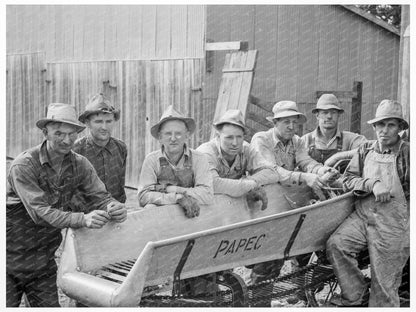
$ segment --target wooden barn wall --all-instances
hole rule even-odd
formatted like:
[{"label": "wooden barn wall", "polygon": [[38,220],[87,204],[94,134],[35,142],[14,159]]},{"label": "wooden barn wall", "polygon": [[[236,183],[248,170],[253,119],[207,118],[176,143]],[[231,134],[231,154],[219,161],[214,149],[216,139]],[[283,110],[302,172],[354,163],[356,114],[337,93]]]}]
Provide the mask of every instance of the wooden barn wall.
[{"label": "wooden barn wall", "polygon": [[198,130],[192,137],[190,144],[193,148],[202,143],[209,134],[210,129],[204,121],[206,117],[201,105],[202,99],[202,76],[204,72],[204,63],[202,59],[171,60],[159,61],[109,61],[103,62],[45,63],[45,53],[7,56],[7,83],[6,87],[7,99],[7,156],[15,157],[24,150],[41,142],[42,138],[41,132],[36,128],[35,123],[39,118],[45,116],[48,103],[59,102],[75,104],[79,113],[83,111],[89,98],[98,92],[102,92],[108,96],[117,108],[121,108],[121,118],[117,123],[113,135],[125,141],[128,147],[128,156],[126,186],[137,186],[142,163],[146,154],[158,148],[158,143],[150,134],[150,127],[157,123],[164,109],[171,104],[182,112],[195,118]]},{"label": "wooden barn wall", "polygon": [[7,5],[6,9],[7,45],[7,54],[30,53],[41,51],[47,52],[45,58],[47,62],[108,60],[201,58],[204,56],[205,7],[201,5]]},{"label": "wooden barn wall", "polygon": [[[371,119],[379,102],[384,98],[397,98],[397,86],[400,37],[340,6],[332,5],[316,5],[312,6],[298,5],[261,5],[215,6],[208,5],[207,10],[207,40],[220,41],[249,41],[249,49],[258,49],[258,57],[252,94],[265,101],[293,100],[299,103],[300,109],[308,114],[309,119],[304,131],[312,130],[316,125],[316,119],[309,113],[316,102],[316,91],[332,90],[351,91],[355,80],[363,82],[363,103],[361,132],[369,138],[373,138],[373,131],[366,121]],[[216,51],[214,55],[213,71],[206,74],[206,81],[204,91],[204,105],[211,108],[206,113],[213,118],[225,52]],[[342,118],[349,119],[348,113]]]}]

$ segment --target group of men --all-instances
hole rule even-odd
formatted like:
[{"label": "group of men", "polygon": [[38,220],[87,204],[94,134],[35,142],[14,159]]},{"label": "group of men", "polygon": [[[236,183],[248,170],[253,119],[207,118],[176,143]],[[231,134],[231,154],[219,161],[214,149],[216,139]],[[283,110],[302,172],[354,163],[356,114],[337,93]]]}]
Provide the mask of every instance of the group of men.
[{"label": "group of men", "polygon": [[[314,110],[318,123],[317,129],[300,137],[295,134],[299,125],[306,122],[306,116],[299,111],[294,101],[280,101],[273,106],[273,115],[267,119],[274,124],[271,129],[254,134],[250,143],[243,140],[248,131],[242,111],[229,110],[213,123],[217,136],[195,149],[191,149],[187,142],[196,127],[195,121],[169,106],[151,130],[152,136],[160,142],[160,149],[148,154],[143,163],[139,181],[138,199],[141,206],[178,204],[189,218],[199,217],[200,206],[212,203],[214,194],[226,194],[232,197],[246,196],[249,202],[257,202],[267,209],[267,195],[262,187],[268,184],[279,183],[283,188],[306,187],[311,188],[319,199],[325,199],[322,188],[332,183],[342,186],[346,191],[353,190],[357,197],[354,211],[327,241],[327,255],[339,280],[342,295],[333,302],[337,306],[360,306],[369,294],[369,306],[399,306],[398,292],[402,270],[409,257],[409,143],[400,138],[399,132],[409,127],[403,116],[401,106],[397,101],[385,100],[380,103],[374,119],[367,122],[373,126],[378,140],[368,141],[361,135],[338,129],[338,120],[343,111],[337,98],[332,94],[325,94],[320,97]],[[110,136],[111,132],[120,115],[101,94],[91,100],[77,120],[74,106],[64,104],[50,104],[46,118],[36,122],[46,138],[43,143],[19,155],[12,164],[8,174],[7,197],[7,306],[18,306],[24,292],[31,306],[57,306],[55,251],[61,242],[60,229],[68,227],[100,228],[108,222],[123,222],[126,218],[124,183],[126,166],[127,148],[123,142]],[[278,275],[283,264],[280,259],[252,265],[251,282],[255,284]],[[366,247],[369,251],[371,266],[371,293],[355,260],[357,254]],[[342,176],[331,166],[344,157],[352,160]],[[87,126],[89,131],[88,135],[75,141],[78,135]],[[198,279],[189,279],[187,287],[197,287]]]}]

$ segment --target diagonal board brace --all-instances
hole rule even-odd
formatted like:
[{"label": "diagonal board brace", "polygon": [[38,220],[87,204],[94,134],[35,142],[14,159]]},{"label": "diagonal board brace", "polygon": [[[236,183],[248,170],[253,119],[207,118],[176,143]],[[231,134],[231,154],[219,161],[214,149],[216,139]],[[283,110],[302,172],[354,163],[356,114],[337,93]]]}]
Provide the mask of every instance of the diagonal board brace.
[{"label": "diagonal board brace", "polygon": [[[250,93],[252,86],[257,57],[257,50],[251,50],[247,51],[241,51],[226,54],[222,77],[217,100],[214,118],[214,122],[224,115],[225,112],[230,109],[240,109],[245,118]],[[213,138],[215,134],[214,128],[211,134],[211,138]]]},{"label": "diagonal board brace", "polygon": [[174,274],[173,287],[173,291],[172,289],[173,296],[180,296],[181,292],[180,277],[180,275],[186,262],[191,251],[195,243],[195,239],[192,239],[188,241],[187,245],[175,270]]}]

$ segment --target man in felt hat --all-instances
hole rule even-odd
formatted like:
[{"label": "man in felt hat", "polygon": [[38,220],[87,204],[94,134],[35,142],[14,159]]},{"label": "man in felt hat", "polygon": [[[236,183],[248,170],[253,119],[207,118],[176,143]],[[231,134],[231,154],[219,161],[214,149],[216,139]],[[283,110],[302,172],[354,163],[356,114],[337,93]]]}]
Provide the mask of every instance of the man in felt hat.
[{"label": "man in felt hat", "polygon": [[[86,157],[94,167],[99,177],[104,183],[108,192],[118,201],[124,203],[126,202],[125,183],[127,148],[124,142],[111,136],[115,125],[115,122],[119,120],[120,112],[113,107],[110,101],[101,94],[96,94],[89,102],[86,107],[84,112],[79,116],[78,120],[87,126],[89,133],[75,142],[73,150],[74,151]],[[85,200],[81,197],[77,196],[82,206],[85,206]]]},{"label": "man in felt hat", "polygon": [[[277,183],[281,185],[283,192],[303,186],[307,185],[317,193],[321,199],[326,199],[320,189],[338,174],[337,170],[324,166],[310,157],[301,139],[295,133],[299,124],[306,122],[306,117],[298,111],[296,103],[292,101],[280,101],[275,104],[273,108],[273,116],[266,118],[273,123],[274,127],[267,131],[262,131],[255,134],[252,139],[250,145],[250,152],[253,158],[253,170],[259,183],[263,185]],[[278,274],[283,264],[282,260],[274,260],[255,265],[252,274],[253,284],[270,278]],[[301,196],[306,191],[298,189],[297,193]],[[292,201],[298,202],[298,198],[291,198]],[[294,171],[297,167],[302,171]]]},{"label": "man in felt hat", "polygon": [[[75,107],[67,104],[53,103],[48,106],[47,117],[39,120],[36,124],[43,132],[45,139],[41,144],[18,155],[11,165],[7,179],[7,196],[6,200],[7,258],[6,269],[7,307],[19,306],[23,293],[26,293],[30,306],[36,307],[45,306],[59,306],[56,282],[56,266],[54,255],[61,242],[61,229],[69,227],[78,228],[82,227],[100,228],[109,221],[122,222],[126,219],[126,210],[123,205],[112,198],[99,178],[91,164],[86,158],[71,151],[79,132],[85,128],[76,119]],[[90,212],[71,211],[70,199],[77,190],[87,194],[92,208]]]},{"label": "man in felt hat", "polygon": [[[239,197],[247,194],[249,204],[261,200],[263,209],[267,208],[267,195],[260,187],[258,183],[251,177],[245,174],[250,170],[249,165],[251,164],[249,152],[249,144],[244,140],[244,136],[247,132],[243,115],[241,111],[236,109],[231,109],[226,111],[224,115],[213,124],[216,131],[216,136],[211,140],[199,146],[197,150],[207,155],[209,162],[213,180],[214,193],[226,194],[233,197]],[[255,201],[250,199],[256,199]]]},{"label": "man in felt hat", "polygon": [[318,125],[316,129],[309,133],[305,134],[302,138],[310,156],[317,161],[323,164],[330,166],[334,165],[338,160],[345,159],[351,159],[354,152],[359,146],[366,142],[366,138],[361,135],[347,131],[340,131],[338,128],[338,121],[340,116],[344,111],[340,106],[340,104],[336,96],[332,94],[324,94],[318,99],[316,107],[311,112],[315,114],[318,121]]},{"label": "man in felt hat", "polygon": [[367,122],[372,125],[377,137],[377,141],[368,142],[361,146],[351,160],[344,175],[344,187],[348,190],[353,190],[357,197],[355,204],[355,210],[331,236],[327,243],[327,255],[333,267],[341,289],[341,296],[333,298],[332,303],[339,306],[359,306],[364,304],[364,298],[368,296],[368,286],[355,260],[355,256],[363,249],[368,248],[371,267],[371,280],[369,300],[369,307],[399,307],[400,302],[398,292],[401,280],[402,269],[409,257],[409,234],[410,160],[409,143],[402,140],[399,136],[399,132],[408,128],[408,123],[403,117],[401,104],[391,100],[382,100],[378,107],[375,118]]},{"label": "man in felt hat", "polygon": [[[199,217],[200,205],[209,204],[213,201],[213,192],[212,177],[209,171],[209,166],[207,158],[203,153],[189,148],[187,144],[189,137],[195,130],[195,121],[191,118],[185,117],[170,105],[162,115],[159,122],[151,128],[151,133],[154,138],[159,140],[161,148],[147,155],[143,163],[139,183],[139,202],[142,207],[151,204],[160,205],[177,204],[183,208],[186,218]],[[203,293],[216,290],[216,285],[208,282],[204,278],[197,277],[184,280],[182,286],[182,294],[191,297]]]},{"label": "man in felt hat", "polygon": [[[140,205],[144,206],[148,204],[163,205],[179,203],[185,211],[186,217],[195,217],[199,215],[199,205],[212,203],[213,197],[213,193],[212,178],[209,172],[209,166],[205,155],[188,147],[187,142],[190,136],[195,130],[195,121],[191,118],[184,116],[170,105],[163,114],[159,122],[151,128],[151,135],[160,142],[161,148],[147,155],[143,163],[139,183],[139,191],[138,193]],[[194,201],[192,205],[189,205],[188,200]]]}]

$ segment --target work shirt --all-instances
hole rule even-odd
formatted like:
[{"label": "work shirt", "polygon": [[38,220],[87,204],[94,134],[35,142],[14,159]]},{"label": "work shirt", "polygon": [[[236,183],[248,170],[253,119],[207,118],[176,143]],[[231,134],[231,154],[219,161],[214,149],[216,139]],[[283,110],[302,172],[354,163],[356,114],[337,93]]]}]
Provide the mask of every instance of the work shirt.
[{"label": "work shirt", "polygon": [[29,272],[46,269],[61,241],[60,229],[68,227],[78,228],[83,226],[84,213],[72,211],[71,198],[76,190],[87,194],[91,209],[105,209],[107,205],[114,200],[106,190],[104,185],[97,175],[93,167],[86,158],[71,151],[63,158],[61,172],[56,172],[52,166],[47,150],[46,140],[40,145],[32,148],[19,155],[12,163],[7,179],[6,204],[7,256],[7,271]]},{"label": "work shirt", "polygon": [[[368,153],[372,150],[381,154],[380,147],[378,141],[372,141],[364,144],[358,149],[358,151],[351,160],[345,172],[343,180],[344,186],[347,190],[355,190],[365,192],[372,192],[373,187],[375,182],[383,178],[377,179],[364,179],[362,176],[364,165],[364,161]],[[402,140],[400,140],[388,151],[384,151],[384,153],[395,154],[397,158],[396,163],[397,171],[406,199],[409,200],[410,196],[410,147],[409,143]],[[401,141],[404,144],[400,145]]]},{"label": "work shirt", "polygon": [[213,199],[213,192],[212,177],[209,171],[209,165],[205,155],[195,150],[190,149],[185,145],[184,152],[177,165],[172,164],[166,154],[163,147],[159,150],[152,152],[146,156],[142,166],[140,177],[138,190],[139,202],[142,207],[148,204],[164,205],[176,203],[176,193],[166,193],[155,191],[154,187],[159,184],[158,179],[161,167],[160,164],[160,158],[166,158],[170,166],[175,170],[183,169],[186,159],[191,157],[192,161],[192,167],[194,175],[194,186],[186,189],[186,193],[197,200],[201,204],[210,204]]},{"label": "work shirt", "polygon": [[249,191],[250,189],[243,178],[246,176],[246,173],[249,169],[249,144],[244,140],[242,150],[236,156],[234,161],[231,166],[224,157],[220,145],[220,141],[218,137],[215,137],[214,139],[199,146],[197,150],[207,155],[213,180],[214,193],[226,194],[235,197],[241,196]]},{"label": "work shirt", "polygon": [[86,157],[94,167],[99,177],[104,183],[108,192],[118,201],[124,203],[126,202],[126,196],[124,187],[125,185],[126,163],[127,153],[127,148],[125,143],[118,139],[111,137],[108,143],[103,147],[96,144],[90,134],[77,140],[74,145],[73,151]]},{"label": "work shirt", "polygon": [[[13,162],[9,171],[7,189],[7,204],[15,205],[21,202],[35,224],[60,228],[73,227],[82,227],[83,217],[84,213],[78,212],[71,212],[72,208],[69,204],[71,198],[75,190],[78,189],[87,194],[90,202],[94,204],[93,207],[100,209],[106,209],[106,204],[114,200],[106,190],[104,185],[100,180],[90,162],[84,157],[72,152],[68,153],[64,158],[60,174],[53,169],[47,152],[46,141],[41,144],[19,155]],[[30,154],[32,150],[38,152],[40,165],[38,164],[36,159]]]},{"label": "work shirt", "polygon": [[278,182],[288,185],[297,185],[301,184],[300,176],[301,172],[293,170],[298,167],[302,172],[316,173],[323,165],[314,160],[309,155],[300,136],[294,135],[292,139],[288,141],[286,145],[276,136],[274,128],[272,128],[267,131],[262,131],[255,134],[252,139],[250,145],[250,152],[252,156],[254,176],[258,183],[263,184],[270,184]]},{"label": "work shirt", "polygon": [[337,149],[338,141],[342,139],[342,151],[347,151],[352,150],[357,148],[367,141],[365,137],[359,134],[347,131],[342,131],[342,132],[338,129],[334,137],[327,143],[325,138],[322,133],[318,126],[316,129],[302,136],[302,140],[303,140],[307,149],[314,144],[317,149],[324,150],[332,150]]}]

